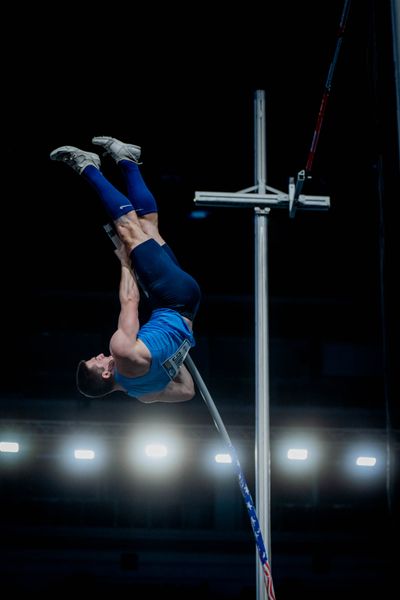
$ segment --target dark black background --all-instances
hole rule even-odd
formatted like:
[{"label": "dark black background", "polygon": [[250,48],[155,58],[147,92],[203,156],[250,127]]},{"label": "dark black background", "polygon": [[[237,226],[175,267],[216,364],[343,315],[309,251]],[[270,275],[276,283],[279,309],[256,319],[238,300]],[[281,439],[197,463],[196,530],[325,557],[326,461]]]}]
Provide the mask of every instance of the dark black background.
[{"label": "dark black background", "polygon": [[[81,7],[60,6],[8,18],[13,41],[3,49],[3,366],[1,409],[3,431],[16,428],[37,441],[37,457],[14,474],[3,470],[2,503],[4,511],[3,577],[12,588],[50,593],[57,587],[150,592],[169,585],[171,593],[224,597],[254,597],[252,534],[236,488],[225,494],[222,506],[237,502],[230,532],[217,524],[221,498],[207,479],[198,482],[196,470],[174,482],[174,493],[141,483],[143,498],[110,475],[88,487],[58,481],[52,443],[75,427],[99,428],[117,444],[123,425],[150,422],[175,423],[203,448],[214,433],[200,396],[186,406],[143,406],[118,395],[101,402],[83,400],[74,388],[74,370],[78,359],[106,350],[117,320],[118,263],[102,226],[109,220],[94,192],[70,168],[48,160],[52,148],[67,144],[90,150],[93,135],[110,135],[142,146],[142,172],[159,203],[161,231],[183,264],[199,281],[204,297],[195,328],[198,345],[192,352],[228,425],[247,448],[247,473],[252,487],[252,443],[254,435],[254,215],[247,209],[210,209],[207,220],[190,220],[195,191],[236,191],[253,185],[253,103],[255,90],[265,90],[267,119],[267,184],[286,192],[289,179],[305,167],[329,66],[332,61],[343,2],[304,2],[220,7],[116,6],[83,14]],[[313,490],[282,481],[277,469],[272,481],[272,531],[277,599],[292,598],[300,589],[316,598],[330,594],[377,593],[390,579],[390,559],[381,548],[395,524],[399,482],[396,475],[399,419],[397,373],[398,358],[397,277],[398,236],[396,216],[399,182],[390,2],[353,2],[335,73],[312,173],[303,192],[330,196],[329,212],[299,213],[292,220],[284,210],[270,212],[268,244],[272,451],[287,428],[305,427],[321,436],[337,451],[355,438],[371,435],[393,460],[375,488],[351,492],[339,477],[320,475]],[[149,546],[161,548],[154,564],[162,565],[164,555],[174,551],[169,578],[153,568],[151,576],[140,568]],[[111,558],[101,569],[96,562],[96,538],[104,551],[120,557],[120,571],[114,572]],[[175,505],[204,515],[191,527],[173,518]],[[103,172],[120,187],[121,176],[110,160],[103,159]],[[234,559],[248,567],[232,584],[229,566]],[[181,557],[190,549],[200,568],[191,570]],[[55,547],[60,563],[77,564],[68,569],[49,565]],[[210,564],[222,564],[219,571],[203,564],[208,555]],[[96,493],[96,518],[89,502]],[[44,555],[41,568],[34,568],[39,554]],[[134,504],[137,519],[127,518]],[[164,506],[154,499],[165,494]],[[90,561],[81,548],[90,548]]]}]

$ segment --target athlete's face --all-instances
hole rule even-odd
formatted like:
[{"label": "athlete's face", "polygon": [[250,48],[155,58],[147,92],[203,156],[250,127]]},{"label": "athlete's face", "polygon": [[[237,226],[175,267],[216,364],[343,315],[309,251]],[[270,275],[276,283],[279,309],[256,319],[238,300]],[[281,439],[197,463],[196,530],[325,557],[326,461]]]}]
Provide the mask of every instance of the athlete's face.
[{"label": "athlete's face", "polygon": [[114,364],[114,360],[112,356],[106,356],[102,353],[97,355],[86,361],[86,365],[87,365],[89,369],[95,368],[100,369],[102,373],[105,372],[112,372]]}]

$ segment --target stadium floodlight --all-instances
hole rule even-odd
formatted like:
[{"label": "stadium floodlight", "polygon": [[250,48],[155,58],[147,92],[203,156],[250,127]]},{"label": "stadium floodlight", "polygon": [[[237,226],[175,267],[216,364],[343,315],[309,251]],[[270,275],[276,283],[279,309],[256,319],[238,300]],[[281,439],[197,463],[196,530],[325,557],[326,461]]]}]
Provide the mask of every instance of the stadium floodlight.
[{"label": "stadium floodlight", "polygon": [[304,448],[289,448],[287,452],[287,458],[290,460],[299,460],[303,461],[308,459],[309,454],[308,449]]},{"label": "stadium floodlight", "polygon": [[273,459],[282,471],[285,471],[291,474],[302,473],[315,470],[320,462],[323,454],[321,445],[312,433],[297,431],[287,433],[277,442],[273,451]]},{"label": "stadium floodlight", "polygon": [[152,477],[153,475],[162,476],[166,476],[176,469],[181,462],[182,452],[182,441],[177,431],[161,426],[154,425],[133,432],[131,437],[127,445],[127,459],[131,466],[139,473]]},{"label": "stadium floodlight", "polygon": [[96,455],[94,450],[88,449],[75,449],[74,452],[74,458],[78,460],[92,460],[94,459]]},{"label": "stadium floodlight", "polygon": [[372,456],[358,456],[356,460],[356,465],[360,467],[375,467],[377,461],[376,457]]},{"label": "stadium floodlight", "polygon": [[385,448],[383,443],[378,443],[376,440],[370,439],[357,442],[348,448],[345,455],[344,468],[352,482],[369,482],[376,481],[376,483],[381,483],[382,479],[385,475],[385,468],[386,464],[385,455]]},{"label": "stadium floodlight", "polygon": [[168,454],[168,449],[166,445],[158,443],[150,443],[145,446],[145,455],[151,458],[158,459],[166,457]]},{"label": "stadium floodlight", "polygon": [[105,467],[108,459],[106,453],[105,444],[98,435],[93,435],[91,432],[74,434],[67,437],[61,442],[60,457],[66,469],[74,474],[79,474],[84,473],[88,474],[97,472]]},{"label": "stadium floodlight", "polygon": [[18,442],[4,441],[0,441],[0,452],[7,453],[18,453],[19,451],[19,444]]},{"label": "stadium floodlight", "polygon": [[216,463],[224,464],[228,464],[232,463],[232,459],[230,454],[228,453],[219,453],[215,455],[214,459]]}]

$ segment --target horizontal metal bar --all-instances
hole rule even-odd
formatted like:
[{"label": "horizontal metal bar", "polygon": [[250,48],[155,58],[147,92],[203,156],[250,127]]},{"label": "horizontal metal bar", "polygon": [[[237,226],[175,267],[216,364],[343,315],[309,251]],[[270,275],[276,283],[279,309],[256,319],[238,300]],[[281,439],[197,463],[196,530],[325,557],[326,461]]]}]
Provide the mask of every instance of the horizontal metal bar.
[{"label": "horizontal metal bar", "polygon": [[288,196],[284,193],[277,195],[278,194],[236,193],[201,192],[195,192],[194,202],[199,205],[230,206],[276,206],[280,204],[286,206],[288,202]]},{"label": "horizontal metal bar", "polygon": [[329,209],[330,205],[330,196],[314,196],[300,195],[298,199],[295,203],[298,209],[308,209],[310,210],[315,209],[320,210]]},{"label": "horizontal metal bar", "polygon": [[[244,207],[269,206],[279,208],[288,208],[289,202],[289,195],[285,193],[271,194],[243,193],[239,192],[235,193],[207,192],[195,192],[194,203],[200,206],[215,206],[224,207],[228,206],[235,207]],[[314,196],[300,195],[296,203],[296,209],[305,210],[325,210],[329,208],[331,199],[327,196]]]}]

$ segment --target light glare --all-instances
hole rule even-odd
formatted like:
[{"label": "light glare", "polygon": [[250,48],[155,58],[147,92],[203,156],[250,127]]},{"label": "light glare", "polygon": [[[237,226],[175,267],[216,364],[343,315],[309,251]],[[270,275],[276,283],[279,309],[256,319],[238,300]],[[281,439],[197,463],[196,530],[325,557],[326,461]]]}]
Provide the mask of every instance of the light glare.
[{"label": "light glare", "polygon": [[148,457],[153,458],[163,458],[167,456],[168,452],[168,451],[167,447],[163,444],[155,443],[151,443],[153,444],[147,444],[145,447],[145,453]]},{"label": "light glare", "polygon": [[2,441],[1,443],[0,441],[0,452],[9,453],[18,453],[19,451],[19,443]]},{"label": "light glare", "polygon": [[232,463],[232,460],[231,455],[226,453],[224,454],[220,453],[222,454],[216,454],[214,459],[216,463],[223,463],[227,464]]},{"label": "light glare", "polygon": [[127,457],[129,462],[136,471],[141,473],[147,477],[168,477],[181,466],[183,447],[179,433],[174,428],[166,427],[164,423],[162,426],[158,425],[154,425],[148,428],[140,428],[140,431],[134,432],[127,444]]},{"label": "light glare", "polygon": [[95,453],[93,450],[87,449],[75,449],[74,451],[74,455],[75,459],[80,460],[93,460],[95,457]]},{"label": "light glare", "polygon": [[365,456],[361,456],[357,457],[356,462],[357,466],[366,467],[373,467],[377,464],[375,463],[377,462],[375,457]]},{"label": "light glare", "polygon": [[191,219],[199,220],[207,218],[208,214],[209,214],[208,211],[204,210],[197,209],[190,212],[189,217]]},{"label": "light glare", "polygon": [[307,449],[297,448],[290,448],[287,452],[287,458],[290,460],[307,460],[308,458],[308,451]]}]

